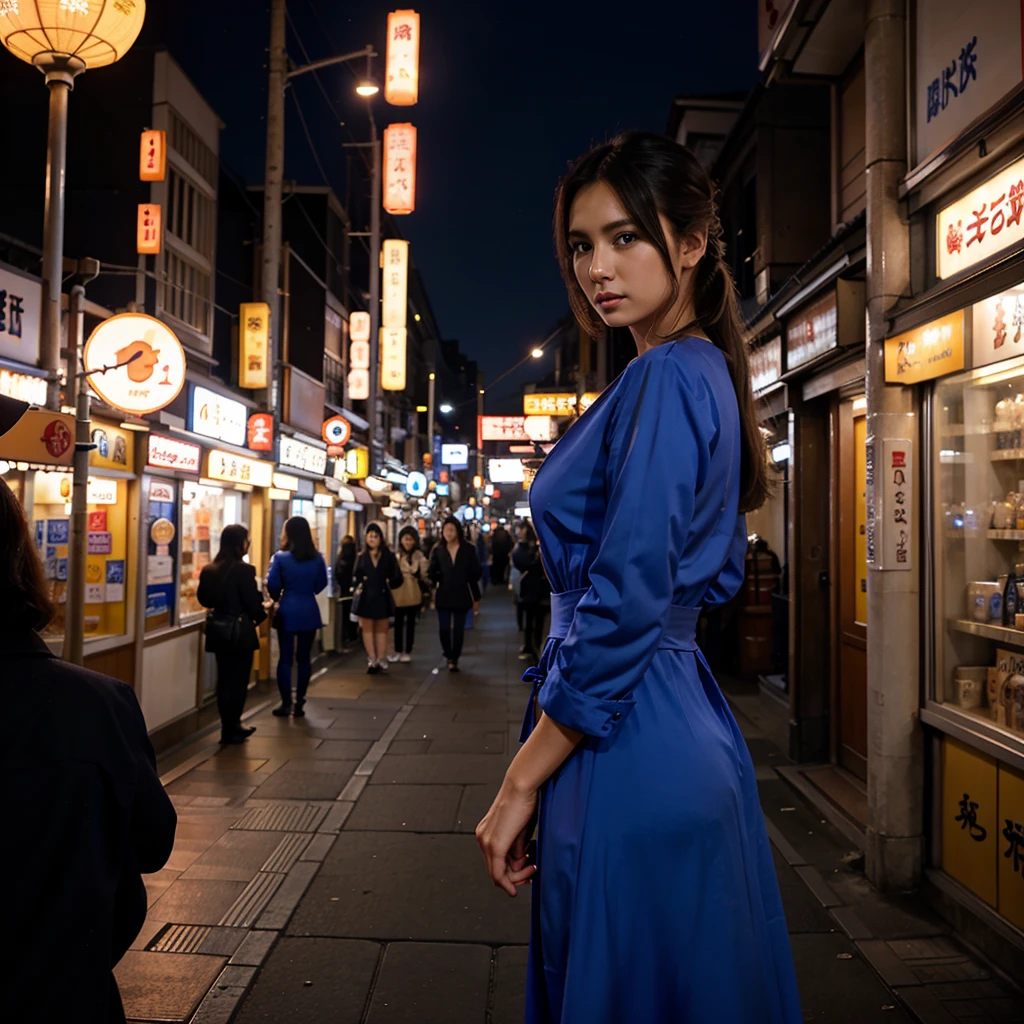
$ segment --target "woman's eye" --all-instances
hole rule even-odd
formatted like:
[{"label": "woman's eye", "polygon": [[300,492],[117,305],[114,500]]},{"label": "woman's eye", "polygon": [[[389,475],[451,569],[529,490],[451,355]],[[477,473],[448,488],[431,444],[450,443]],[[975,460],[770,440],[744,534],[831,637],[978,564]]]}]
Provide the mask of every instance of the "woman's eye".
[{"label": "woman's eye", "polygon": [[628,245],[634,242],[638,239],[638,235],[633,232],[623,232],[616,238],[616,242],[624,245]]},{"label": "woman's eye", "polygon": [[591,246],[589,242],[579,240],[571,242],[571,248],[574,254],[579,254],[586,253],[591,250]]}]

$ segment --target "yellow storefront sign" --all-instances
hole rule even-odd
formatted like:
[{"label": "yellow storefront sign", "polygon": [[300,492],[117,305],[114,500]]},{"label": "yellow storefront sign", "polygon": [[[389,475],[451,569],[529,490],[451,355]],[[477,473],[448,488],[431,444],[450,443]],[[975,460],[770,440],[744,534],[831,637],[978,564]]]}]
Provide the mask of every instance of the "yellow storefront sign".
[{"label": "yellow storefront sign", "polygon": [[962,310],[885,340],[885,383],[912,384],[938,377],[964,369],[964,322],[965,312]]},{"label": "yellow storefront sign", "polygon": [[1024,775],[1000,764],[998,778],[998,850],[998,887],[999,891],[998,912],[1020,928],[1024,928]]},{"label": "yellow storefront sign", "polygon": [[[544,416],[571,416],[575,414],[577,403],[577,395],[573,393],[533,393],[524,395],[524,415],[531,416],[535,415]],[[600,393],[583,393],[579,400],[580,412],[586,411]]]},{"label": "yellow storefront sign", "polygon": [[90,427],[90,438],[95,447],[89,452],[89,467],[132,471],[134,466],[134,450],[135,436],[134,432],[126,430],[107,420],[93,418]]},{"label": "yellow storefront sign", "polygon": [[997,904],[997,864],[1001,823],[999,819],[997,800],[997,762],[946,736],[943,742],[942,775],[942,869],[994,908]]},{"label": "yellow storefront sign", "polygon": [[73,416],[40,409],[30,409],[18,401],[3,399],[0,403],[0,459],[10,462],[27,462],[33,464],[71,466],[74,452],[75,420]]},{"label": "yellow storefront sign", "polygon": [[270,462],[246,458],[227,451],[213,449],[208,453],[206,478],[231,483],[238,483],[262,487],[272,487],[273,466]]}]

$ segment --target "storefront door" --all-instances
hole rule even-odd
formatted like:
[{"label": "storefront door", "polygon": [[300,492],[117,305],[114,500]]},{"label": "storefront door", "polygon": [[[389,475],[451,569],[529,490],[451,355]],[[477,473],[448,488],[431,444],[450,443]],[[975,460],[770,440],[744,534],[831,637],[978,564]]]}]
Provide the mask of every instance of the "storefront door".
[{"label": "storefront door", "polygon": [[834,522],[837,577],[835,590],[837,621],[835,658],[836,690],[835,754],[838,764],[861,780],[867,780],[867,686],[866,631],[867,609],[866,512],[866,402],[862,397],[839,402],[835,437],[838,457],[834,462],[836,493]]}]

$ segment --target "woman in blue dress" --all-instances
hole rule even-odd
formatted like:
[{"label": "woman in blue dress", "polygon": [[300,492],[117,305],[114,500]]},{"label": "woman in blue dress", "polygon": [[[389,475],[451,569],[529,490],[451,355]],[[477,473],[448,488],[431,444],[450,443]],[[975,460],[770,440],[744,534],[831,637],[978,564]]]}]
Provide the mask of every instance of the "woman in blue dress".
[{"label": "woman in blue dress", "polygon": [[535,684],[520,749],[476,834],[493,882],[513,896],[522,884],[534,882],[526,1020],[532,1024],[795,1024],[802,1020],[787,930],[752,766],[743,738],[694,638],[700,608],[726,602],[742,584],[746,546],[744,513],[761,505],[767,493],[767,462],[753,403],[733,283],[726,265],[711,182],[690,151],[660,136],[631,132],[584,155],[560,185],[555,218],[556,245],[574,311],[583,328],[630,327],[639,355],[555,446],[530,486],[531,511],[553,592],[550,634],[539,665],[524,677]]}]

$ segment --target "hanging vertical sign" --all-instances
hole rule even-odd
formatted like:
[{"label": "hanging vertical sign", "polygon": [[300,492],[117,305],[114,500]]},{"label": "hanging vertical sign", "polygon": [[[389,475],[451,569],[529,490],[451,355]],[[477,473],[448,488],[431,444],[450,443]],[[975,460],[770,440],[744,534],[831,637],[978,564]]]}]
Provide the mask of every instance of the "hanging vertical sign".
[{"label": "hanging vertical sign", "polygon": [[161,182],[165,180],[167,152],[166,147],[166,132],[162,130],[147,130],[141,133],[140,150],[140,165],[139,176],[141,181]]},{"label": "hanging vertical sign", "polygon": [[866,496],[867,540],[866,561],[877,570],[910,570],[912,566],[913,518],[913,441],[905,438],[888,438],[878,439],[869,436],[867,452]]},{"label": "hanging vertical sign", "polygon": [[355,400],[365,400],[369,398],[370,334],[370,314],[364,311],[357,311],[350,314],[349,327],[350,340],[348,384],[349,398]]},{"label": "hanging vertical sign", "polygon": [[270,309],[266,303],[242,303],[239,308],[239,347],[238,382],[240,387],[250,389],[268,388],[268,357]]},{"label": "hanging vertical sign", "polygon": [[398,106],[408,106],[416,104],[418,97],[418,74],[420,27],[419,14],[412,10],[399,10],[388,14],[385,97],[388,103]]},{"label": "hanging vertical sign", "polygon": [[393,215],[411,214],[415,209],[415,195],[417,130],[411,123],[389,125],[384,132],[384,155],[383,204],[386,211]]},{"label": "hanging vertical sign", "polygon": [[161,220],[161,204],[148,204],[139,204],[138,208],[137,231],[137,252],[141,254],[154,255],[159,254],[161,250],[162,227]]},{"label": "hanging vertical sign", "polygon": [[407,329],[403,328],[380,328],[381,375],[381,385],[384,390],[401,391],[406,388],[406,353]]},{"label": "hanging vertical sign", "polygon": [[408,275],[408,242],[397,239],[384,240],[382,251],[383,282],[382,299],[382,326],[390,329],[406,327]]}]

